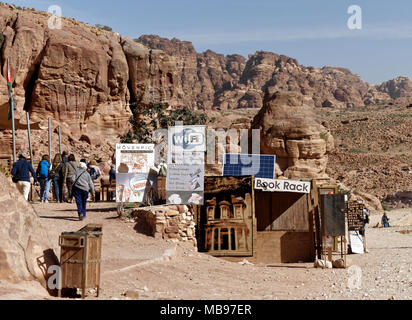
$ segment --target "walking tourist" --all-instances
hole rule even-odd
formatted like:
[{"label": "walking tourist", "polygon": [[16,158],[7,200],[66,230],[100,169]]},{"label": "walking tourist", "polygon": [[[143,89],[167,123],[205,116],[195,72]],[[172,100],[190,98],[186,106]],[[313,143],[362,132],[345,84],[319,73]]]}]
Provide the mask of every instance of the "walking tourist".
[{"label": "walking tourist", "polygon": [[28,201],[31,186],[30,179],[30,172],[35,182],[37,185],[38,181],[35,172],[31,164],[27,159],[26,153],[20,153],[18,156],[19,160],[13,164],[13,167],[11,173],[13,177],[13,182],[16,183],[17,188],[27,201]]},{"label": "walking tourist", "polygon": [[63,179],[65,187],[67,190],[67,201],[71,203],[73,198],[72,189],[74,181],[73,178],[74,175],[79,166],[79,162],[76,161],[75,157],[72,153],[69,157],[69,162],[66,163],[64,167],[64,175]]},{"label": "walking tourist", "polygon": [[94,185],[90,175],[87,170],[87,165],[81,161],[78,168],[73,176],[73,195],[75,199],[77,207],[78,212],[79,220],[82,220],[86,218],[86,208],[89,191],[94,199],[95,195]]},{"label": "walking tourist", "polygon": [[52,169],[50,174],[50,178],[53,183],[53,186],[56,199],[57,202],[62,202],[62,192],[63,172],[63,168],[62,155],[60,154],[56,154],[53,161],[52,165]]},{"label": "walking tourist", "polygon": [[40,185],[40,201],[43,202],[48,203],[48,201],[50,186],[51,181],[49,178],[50,166],[51,168],[50,160],[48,155],[43,155],[42,160],[39,164],[36,171]]}]

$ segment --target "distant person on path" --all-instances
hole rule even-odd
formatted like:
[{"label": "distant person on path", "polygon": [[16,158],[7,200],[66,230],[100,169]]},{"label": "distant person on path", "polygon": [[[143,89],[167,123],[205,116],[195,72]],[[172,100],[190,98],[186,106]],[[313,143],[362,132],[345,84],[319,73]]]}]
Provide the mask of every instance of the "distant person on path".
[{"label": "distant person on path", "polygon": [[50,160],[48,155],[43,155],[42,160],[39,164],[36,171],[40,185],[40,201],[43,202],[47,203],[50,201],[48,201],[50,186],[51,181],[49,178],[50,166],[51,168]]},{"label": "distant person on path", "polygon": [[113,164],[112,163],[111,168],[109,172],[109,182],[111,183],[112,181],[116,181],[116,174],[115,165]]},{"label": "distant person on path", "polygon": [[13,167],[11,173],[13,177],[13,182],[15,182],[18,190],[24,197],[28,201],[31,186],[30,179],[30,173],[31,173],[35,183],[37,184],[38,180],[35,172],[31,164],[27,159],[27,156],[23,153],[18,154],[19,160],[13,164]]},{"label": "distant person on path", "polygon": [[93,180],[97,180],[101,175],[101,171],[95,160],[92,160],[89,165],[89,172],[92,179]]},{"label": "distant person on path", "polygon": [[94,199],[95,195],[94,185],[90,175],[87,170],[87,165],[81,161],[78,168],[72,178],[74,182],[73,187],[73,195],[75,199],[79,216],[79,220],[82,220],[86,218],[86,208],[89,191],[92,195]]},{"label": "distant person on path", "polygon": [[73,178],[74,175],[79,166],[79,164],[76,160],[74,155],[72,153],[69,157],[69,162],[66,163],[64,169],[64,175],[63,179],[65,186],[67,189],[67,201],[71,203],[73,198],[72,189],[74,181]]},{"label": "distant person on path", "polygon": [[56,197],[56,201],[61,203],[62,201],[62,193],[63,173],[63,169],[64,165],[62,161],[62,155],[60,154],[56,154],[52,164],[52,169],[50,174],[50,178],[53,183],[54,192]]},{"label": "distant person on path", "polygon": [[[115,166],[113,163],[109,172],[109,181],[110,187],[114,181],[115,184],[116,180],[116,173]],[[115,196],[115,191],[111,191],[110,197],[111,195],[111,200],[115,199],[116,195]]]},{"label": "distant person on path", "polygon": [[386,228],[390,227],[389,223],[389,219],[386,214],[386,213],[385,211],[382,217],[382,220],[381,221],[384,228]]}]

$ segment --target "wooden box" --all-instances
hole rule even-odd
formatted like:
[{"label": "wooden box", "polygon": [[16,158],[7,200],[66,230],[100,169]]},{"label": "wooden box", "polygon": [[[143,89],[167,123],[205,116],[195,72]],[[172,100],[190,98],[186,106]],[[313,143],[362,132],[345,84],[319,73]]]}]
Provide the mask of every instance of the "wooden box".
[{"label": "wooden box", "polygon": [[[97,296],[99,296],[100,280],[101,255],[102,237],[102,225],[96,224],[90,224],[76,232],[63,232],[59,238],[59,244],[61,248],[61,255],[60,259],[61,271],[61,288],[81,288],[82,290],[82,298],[85,298],[86,288],[97,288]],[[61,295],[61,289],[59,291],[59,298]]]}]

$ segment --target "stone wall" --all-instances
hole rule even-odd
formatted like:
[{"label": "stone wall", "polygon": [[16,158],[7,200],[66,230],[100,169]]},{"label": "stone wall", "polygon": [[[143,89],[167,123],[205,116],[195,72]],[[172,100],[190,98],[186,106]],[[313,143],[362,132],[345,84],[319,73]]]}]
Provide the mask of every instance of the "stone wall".
[{"label": "stone wall", "polygon": [[170,206],[160,206],[137,209],[133,212],[133,216],[136,222],[136,231],[160,239],[170,239],[175,241],[192,242],[194,246],[197,246],[195,227],[196,225],[192,207],[184,205],[172,205]]}]

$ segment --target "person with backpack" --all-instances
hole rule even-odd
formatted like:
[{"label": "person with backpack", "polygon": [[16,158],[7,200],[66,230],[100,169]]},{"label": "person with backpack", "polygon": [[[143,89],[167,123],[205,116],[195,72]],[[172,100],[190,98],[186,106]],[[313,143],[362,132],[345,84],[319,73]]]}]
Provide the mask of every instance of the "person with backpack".
[{"label": "person with backpack", "polygon": [[39,164],[36,171],[40,185],[40,201],[43,202],[47,203],[50,201],[48,201],[50,186],[51,181],[49,178],[49,174],[51,166],[50,162],[49,157],[48,155],[43,155],[42,160]]},{"label": "person with backpack", "polygon": [[62,184],[63,180],[62,176],[63,166],[62,155],[57,153],[53,160],[52,169],[50,173],[50,179],[53,183],[54,193],[55,193],[56,201],[61,203],[62,201]]},{"label": "person with backpack", "polygon": [[72,193],[75,199],[77,207],[79,219],[80,221],[86,218],[86,210],[87,200],[90,192],[93,198],[95,197],[94,185],[91,177],[87,170],[87,166],[84,162],[80,162],[79,167],[75,172],[72,177],[73,183],[73,188]]},{"label": "person with backpack", "polygon": [[68,161],[64,166],[64,173],[63,178],[64,186],[66,187],[67,191],[67,202],[71,203],[73,198],[72,189],[74,181],[73,178],[74,175],[79,166],[79,162],[76,161],[75,157],[72,153],[69,157]]},{"label": "person with backpack", "polygon": [[24,197],[28,201],[30,190],[31,189],[30,174],[31,173],[36,185],[38,182],[37,177],[35,172],[31,164],[27,159],[26,153],[20,153],[18,156],[19,160],[13,164],[13,167],[11,173],[13,177],[13,182],[16,183],[16,186],[19,191]]},{"label": "person with backpack", "polygon": [[91,160],[91,162],[89,164],[89,172],[92,179],[93,180],[97,180],[101,175],[101,171],[95,160]]}]

